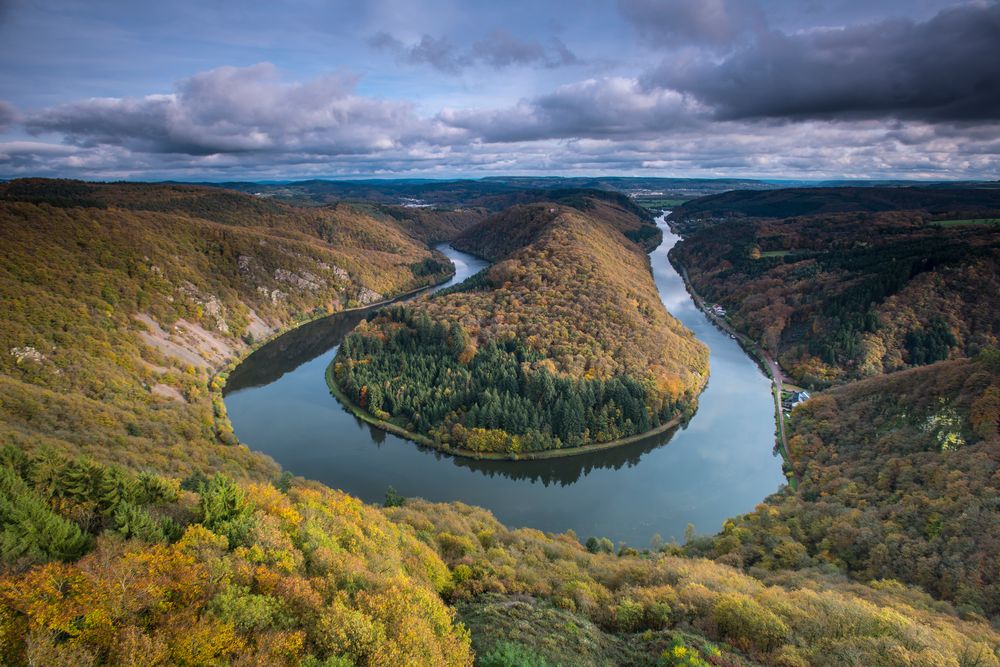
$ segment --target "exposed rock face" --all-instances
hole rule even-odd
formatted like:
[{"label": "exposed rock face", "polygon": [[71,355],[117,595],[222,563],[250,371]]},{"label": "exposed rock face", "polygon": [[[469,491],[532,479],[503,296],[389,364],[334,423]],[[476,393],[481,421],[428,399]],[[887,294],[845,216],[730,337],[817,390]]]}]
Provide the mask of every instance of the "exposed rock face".
[{"label": "exposed rock face", "polygon": [[383,300],[384,299],[383,295],[361,285],[358,289],[358,293],[357,300],[360,304],[365,305]]},{"label": "exposed rock face", "polygon": [[214,321],[216,329],[222,333],[229,333],[229,328],[225,318],[225,309],[219,300],[215,296],[210,296],[207,300],[203,302],[204,314]]},{"label": "exposed rock face", "polygon": [[204,316],[209,324],[213,325],[215,329],[223,333],[229,333],[229,328],[226,319],[226,311],[224,306],[216,296],[203,294],[196,286],[186,280],[180,287],[181,292],[202,308]]},{"label": "exposed rock face", "polygon": [[248,255],[239,255],[237,259],[237,265],[239,274],[244,277],[249,277],[253,275],[253,270],[257,260],[253,257]]},{"label": "exposed rock face", "polygon": [[279,268],[274,271],[274,277],[277,281],[291,284],[299,288],[314,291],[318,290],[326,286],[326,281],[319,277],[307,271],[303,271],[301,274],[290,271],[286,269]]},{"label": "exposed rock face", "polygon": [[153,385],[150,391],[153,395],[179,402],[185,402],[184,396],[176,388],[160,383]]},{"label": "exposed rock face", "polygon": [[272,304],[276,304],[287,297],[286,293],[277,289],[270,289],[265,286],[258,286],[257,291],[269,299]]},{"label": "exposed rock face", "polygon": [[220,364],[230,357],[236,349],[231,341],[221,337],[218,332],[209,331],[198,324],[179,319],[169,331],[162,328],[149,314],[141,313],[133,317],[145,325],[146,330],[139,332],[140,340],[167,356],[198,367],[210,367]]},{"label": "exposed rock face", "polygon": [[15,357],[16,363],[20,365],[25,362],[41,363],[45,361],[46,357],[38,350],[32,346],[15,347],[10,349],[10,354]]}]

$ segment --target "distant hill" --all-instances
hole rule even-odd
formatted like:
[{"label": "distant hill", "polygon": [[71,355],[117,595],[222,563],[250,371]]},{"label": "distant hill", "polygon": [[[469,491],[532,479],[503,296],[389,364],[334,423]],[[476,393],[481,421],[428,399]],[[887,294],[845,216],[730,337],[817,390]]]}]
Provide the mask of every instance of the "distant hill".
[{"label": "distant hill", "polygon": [[977,215],[986,212],[1000,210],[1000,188],[924,187],[837,187],[833,188],[794,188],[764,191],[739,190],[709,196],[688,202],[675,209],[672,218],[683,223],[694,219],[740,217],[768,217],[775,218],[836,213],[917,210],[933,214]]},{"label": "distant hill", "polygon": [[[636,190],[623,181],[616,187],[601,179],[553,179],[542,179],[383,180],[337,181],[316,180],[276,184],[237,182],[218,184],[218,186],[254,195],[260,198],[281,200],[304,205],[326,205],[341,202],[361,202],[397,206],[410,210],[433,209],[478,209],[491,212],[497,212],[511,206],[542,201],[556,201],[576,193],[600,191],[607,195],[632,193]],[[716,192],[725,188],[715,187],[710,192]],[[644,179],[634,179],[640,184]]]},{"label": "distant hill", "polygon": [[[726,218],[708,226],[681,222],[689,230],[670,256],[684,266],[697,292],[727,308],[730,321],[777,356],[783,367],[796,381],[819,387],[944,359],[973,354],[1000,341],[1000,314],[994,304],[1000,287],[1000,225],[973,220],[965,224],[938,224],[924,211],[824,214],[785,218]],[[944,206],[971,206],[960,199]]]}]

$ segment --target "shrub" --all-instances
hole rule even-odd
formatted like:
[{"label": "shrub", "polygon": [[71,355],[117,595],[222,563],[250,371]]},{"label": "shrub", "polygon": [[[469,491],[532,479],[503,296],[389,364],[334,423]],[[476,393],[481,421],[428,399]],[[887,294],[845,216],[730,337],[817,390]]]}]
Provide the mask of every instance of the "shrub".
[{"label": "shrub", "polygon": [[771,651],[783,643],[789,632],[787,625],[775,614],[761,605],[751,597],[739,593],[723,595],[715,604],[712,614],[712,618],[716,625],[720,635],[735,645],[745,649],[755,648],[765,652]]},{"label": "shrub", "polygon": [[479,663],[480,667],[548,667],[549,663],[545,659],[524,646],[510,642],[500,642],[490,652],[480,657]]}]

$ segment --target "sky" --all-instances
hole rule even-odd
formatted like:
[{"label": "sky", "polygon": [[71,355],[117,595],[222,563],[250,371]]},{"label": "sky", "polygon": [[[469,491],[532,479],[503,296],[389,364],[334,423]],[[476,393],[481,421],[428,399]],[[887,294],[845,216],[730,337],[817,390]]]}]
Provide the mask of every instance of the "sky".
[{"label": "sky", "polygon": [[1000,0],[502,0],[421,0],[224,2],[219,1],[0,0],[0,178],[51,176],[106,180],[288,180],[306,178],[476,177],[495,175],[619,175],[685,177],[975,179],[1000,179]]}]

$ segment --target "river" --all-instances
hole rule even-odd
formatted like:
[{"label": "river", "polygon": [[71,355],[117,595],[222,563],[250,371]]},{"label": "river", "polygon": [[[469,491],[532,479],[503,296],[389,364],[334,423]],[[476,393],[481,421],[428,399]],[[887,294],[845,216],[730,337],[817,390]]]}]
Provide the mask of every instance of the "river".
[{"label": "river", "polygon": [[[749,511],[784,482],[780,461],[772,453],[775,425],[769,379],[728,335],[716,329],[692,302],[681,279],[666,257],[678,239],[660,217],[657,221],[665,240],[650,256],[654,277],[664,305],[710,348],[711,376],[696,413],[686,427],[617,448],[585,455],[537,461],[480,461],[451,457],[368,426],[343,409],[326,387],[324,373],[341,340],[368,312],[334,315],[285,334],[253,353],[230,375],[225,394],[226,407],[238,438],[249,446],[271,456],[288,471],[343,490],[370,502],[381,502],[389,485],[405,496],[418,496],[437,501],[459,501],[488,508],[505,524],[558,532],[573,529],[581,539],[596,535],[643,548],[654,534],[682,541],[687,524],[692,523],[700,534],[717,532],[725,518]],[[451,285],[484,268],[485,262],[444,245],[440,248],[457,266]]]}]

